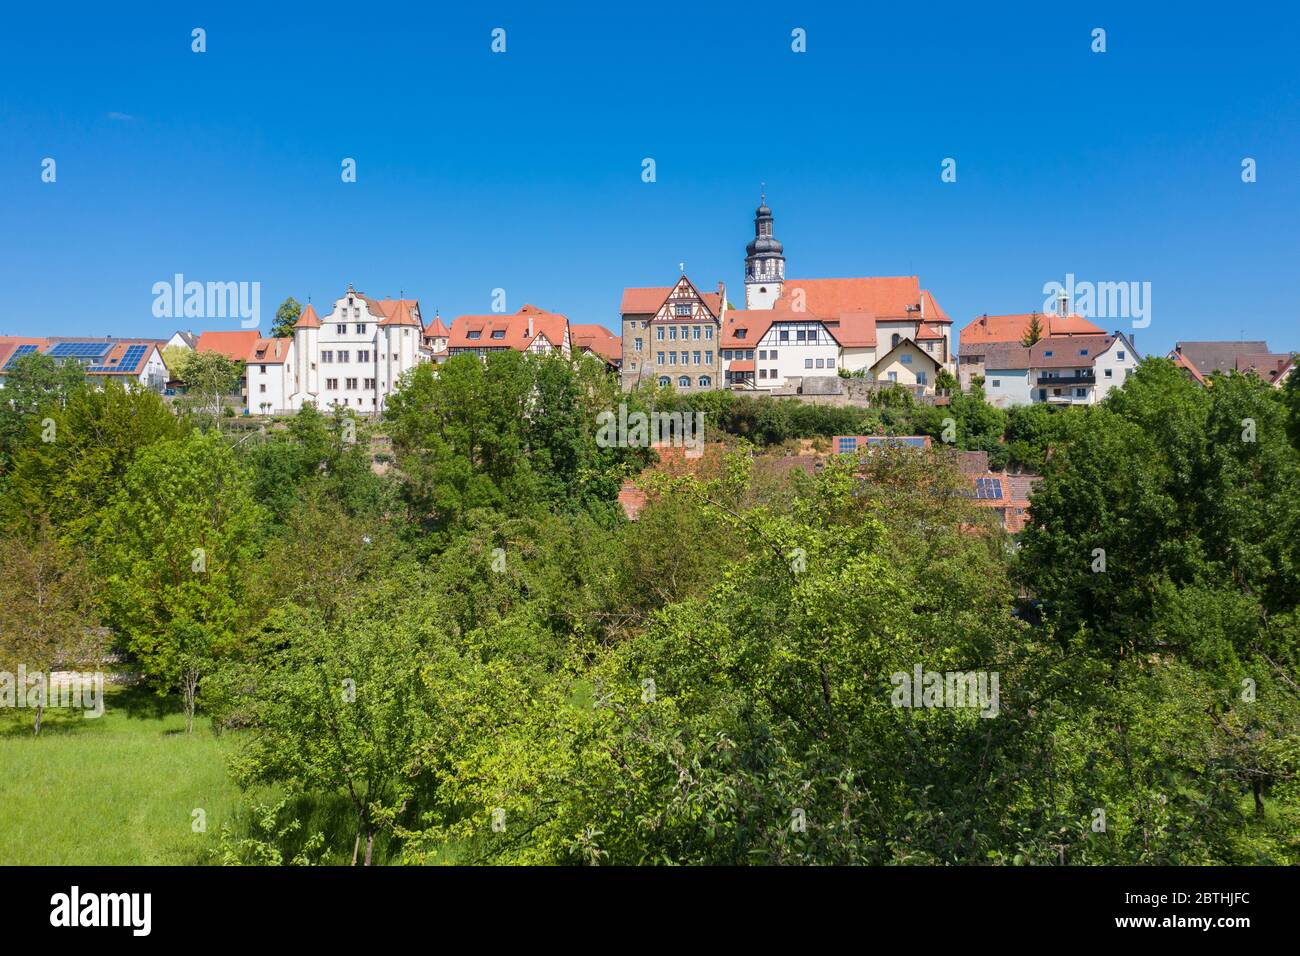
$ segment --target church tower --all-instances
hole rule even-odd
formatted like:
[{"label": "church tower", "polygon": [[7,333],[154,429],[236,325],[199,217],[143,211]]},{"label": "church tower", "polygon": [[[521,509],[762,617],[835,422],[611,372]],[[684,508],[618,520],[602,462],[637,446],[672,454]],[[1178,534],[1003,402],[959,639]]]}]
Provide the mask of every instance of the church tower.
[{"label": "church tower", "polygon": [[785,263],[782,244],[773,237],[773,217],[771,209],[766,204],[764,194],[755,215],[755,238],[748,243],[745,265],[745,293],[746,309],[771,309],[781,293],[785,276]]}]

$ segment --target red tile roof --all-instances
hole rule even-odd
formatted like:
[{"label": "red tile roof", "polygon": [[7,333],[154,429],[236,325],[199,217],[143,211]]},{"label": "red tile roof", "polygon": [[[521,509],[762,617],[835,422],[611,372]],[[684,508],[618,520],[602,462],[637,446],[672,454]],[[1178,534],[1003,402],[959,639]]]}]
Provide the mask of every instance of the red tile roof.
[{"label": "red tile roof", "polygon": [[1105,331],[1079,315],[1058,316],[1046,313],[1025,313],[1004,315],[981,315],[961,329],[959,339],[963,353],[968,351],[967,346],[976,346],[988,343],[1021,343],[1033,317],[1038,316],[1043,336],[1090,334],[1101,334]]},{"label": "red tile roof", "polygon": [[570,332],[573,348],[590,351],[611,362],[621,361],[621,338],[601,324],[570,324]]},{"label": "red tile roof", "polygon": [[[929,292],[920,288],[918,276],[786,280],[779,302],[791,303],[797,301],[796,291],[801,290],[806,311],[819,315],[831,316],[846,313],[868,313],[878,319],[922,319],[942,323],[951,322]],[[923,305],[923,310],[909,311]]]},{"label": "red tile roof", "polygon": [[727,369],[733,372],[751,372],[755,371],[755,360],[733,360],[728,364]]},{"label": "red tile roof", "polygon": [[[620,310],[621,314],[653,314],[657,312],[676,285],[660,287],[632,287],[624,288]],[[700,296],[715,317],[721,314],[722,300],[718,292],[701,292]]]},{"label": "red tile roof", "polygon": [[873,314],[859,312],[842,313],[835,319],[825,319],[823,323],[843,348],[874,348],[876,344],[876,320]]},{"label": "red tile roof", "polygon": [[425,329],[423,334],[427,337],[449,337],[450,331],[446,325],[437,314],[434,319]]},{"label": "red tile roof", "polygon": [[[777,313],[772,310],[731,310],[726,315],[721,332],[720,346],[724,348],[752,347],[765,335],[773,322],[783,317],[789,320],[809,320],[811,316],[797,315],[787,310]],[[741,331],[745,332],[743,338],[739,335]]]},{"label": "red tile roof", "polygon": [[298,319],[295,323],[294,328],[321,328],[321,323],[312,304],[308,303],[302,310]]},{"label": "red tile roof", "polygon": [[[557,350],[564,346],[568,321],[565,316],[525,305],[518,313],[511,315],[497,313],[459,316],[452,323],[448,345],[449,349],[479,349],[512,348],[523,352],[541,335]],[[532,325],[532,335],[528,334],[530,321]],[[501,333],[500,337],[492,337],[495,331]]]},{"label": "red tile roof", "polygon": [[289,348],[292,340],[288,338],[257,338],[245,360],[251,364],[283,364],[287,359]]},{"label": "red tile roof", "polygon": [[254,344],[259,338],[259,332],[255,330],[239,330],[235,331],[206,331],[201,334],[195,347],[195,352],[217,352],[232,360],[246,360]]}]

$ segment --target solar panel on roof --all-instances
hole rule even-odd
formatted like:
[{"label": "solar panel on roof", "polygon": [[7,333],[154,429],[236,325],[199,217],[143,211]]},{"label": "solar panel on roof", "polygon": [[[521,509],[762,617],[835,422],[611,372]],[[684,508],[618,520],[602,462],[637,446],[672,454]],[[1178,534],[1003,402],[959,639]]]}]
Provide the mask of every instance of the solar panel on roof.
[{"label": "solar panel on roof", "polygon": [[37,351],[39,347],[36,345],[27,344],[25,345],[19,345],[14,351],[10,358],[6,362],[4,367],[6,370],[12,366],[17,359],[24,355]]},{"label": "solar panel on roof", "polygon": [[104,355],[113,348],[111,342],[62,342],[54,345],[47,354],[55,358],[96,358]]},{"label": "solar panel on roof", "polygon": [[975,483],[975,495],[977,499],[994,500],[999,500],[1003,497],[1001,481],[996,478],[978,477]]},{"label": "solar panel on roof", "polygon": [[107,372],[123,370],[132,371],[142,358],[148,347],[143,345],[131,345],[126,350],[121,360],[115,364],[109,365],[90,365],[87,370],[91,372]]}]

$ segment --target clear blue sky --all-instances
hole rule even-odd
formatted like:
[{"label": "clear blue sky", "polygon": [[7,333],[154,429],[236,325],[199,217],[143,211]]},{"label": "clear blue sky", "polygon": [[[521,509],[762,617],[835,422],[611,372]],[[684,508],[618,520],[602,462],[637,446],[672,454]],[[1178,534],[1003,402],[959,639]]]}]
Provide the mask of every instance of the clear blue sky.
[{"label": "clear blue sky", "polygon": [[[427,316],[489,311],[492,288],[505,288],[510,311],[528,302],[616,328],[621,287],[671,283],[680,260],[703,289],[724,279],[737,303],[759,181],[765,181],[792,277],[917,274],[959,326],[981,312],[1028,311],[1041,305],[1043,284],[1071,272],[1083,280],[1152,282],[1152,326],[1137,333],[1139,351],[1167,350],[1176,339],[1266,337],[1275,349],[1300,349],[1300,91],[1295,7],[1106,4],[678,4],[364,4],[7,4],[0,18],[6,53],[0,60],[0,272],[9,305],[0,333],[166,335],[179,326],[234,327],[234,323],[153,318],[151,285],[180,271],[189,279],[261,282],[263,328],[285,295],[327,303],[352,283],[371,296],[416,295]],[[1107,29],[1107,53],[1090,52],[1092,27]],[[191,28],[206,28],[208,52],[191,53]],[[490,53],[492,28],[507,29],[507,53]],[[40,182],[41,160],[57,159],[57,184]],[[357,159],[358,182],[340,182],[342,158]],[[1257,159],[1258,183],[1242,184],[1240,162]],[[790,52],[792,28],[807,30],[807,53]],[[940,182],[943,158],[957,159],[957,183]],[[657,183],[641,182],[642,158],[656,159]]]}]

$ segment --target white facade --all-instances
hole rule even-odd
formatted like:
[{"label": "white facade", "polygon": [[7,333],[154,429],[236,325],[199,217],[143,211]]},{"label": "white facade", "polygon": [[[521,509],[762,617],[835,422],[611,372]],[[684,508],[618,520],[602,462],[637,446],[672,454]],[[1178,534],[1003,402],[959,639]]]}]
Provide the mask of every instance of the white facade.
[{"label": "white facade", "polygon": [[292,362],[285,363],[288,380],[286,409],[295,410],[310,402],[323,409],[338,404],[362,413],[380,413],[401,376],[428,356],[422,344],[423,329],[417,304],[412,300],[385,300],[381,303],[350,290],[334,302],[332,312],[318,318],[309,306],[294,329]]},{"label": "white facade", "polygon": [[797,377],[837,375],[840,347],[820,321],[780,321],[772,324],[756,345],[754,356],[755,366],[754,385],[758,388],[776,388],[784,385],[787,377]]},{"label": "white facade", "polygon": [[997,407],[1005,407],[1031,403],[1029,369],[1007,369],[989,368],[985,374],[984,393],[988,403]]},{"label": "white facade", "polygon": [[1131,344],[1123,337],[1119,335],[1107,350],[1095,356],[1094,365],[1096,376],[1095,401],[1099,402],[1105,399],[1111,390],[1122,386],[1138,363],[1138,359]]}]

